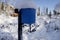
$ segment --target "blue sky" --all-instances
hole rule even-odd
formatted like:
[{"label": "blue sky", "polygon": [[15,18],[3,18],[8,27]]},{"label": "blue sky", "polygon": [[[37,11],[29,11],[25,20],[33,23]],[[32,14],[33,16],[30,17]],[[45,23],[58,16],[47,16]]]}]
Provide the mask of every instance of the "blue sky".
[{"label": "blue sky", "polygon": [[39,8],[40,6],[41,11],[45,8],[43,7],[48,7],[48,9],[52,11],[57,3],[60,3],[60,0],[21,0],[17,0],[18,4],[20,3],[21,5],[22,1],[23,1],[23,3],[27,1],[34,1],[32,2],[36,3],[36,6],[37,4]]},{"label": "blue sky", "polygon": [[52,11],[57,3],[60,3],[60,0],[33,0],[41,9],[41,11],[44,7],[48,7],[50,11],[51,10]]}]

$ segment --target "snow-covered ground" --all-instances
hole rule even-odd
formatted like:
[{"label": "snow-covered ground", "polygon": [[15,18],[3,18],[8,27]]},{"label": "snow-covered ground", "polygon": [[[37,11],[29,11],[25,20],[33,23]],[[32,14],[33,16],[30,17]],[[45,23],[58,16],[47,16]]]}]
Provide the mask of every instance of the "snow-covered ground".
[{"label": "snow-covered ground", "polygon": [[[36,31],[30,33],[29,31],[28,33],[29,27],[30,26],[27,26],[23,27],[23,31],[22,35],[23,33],[22,37],[23,35],[23,40],[60,40],[60,15],[56,16],[53,15],[50,19],[49,17],[45,15],[46,16],[41,16],[37,17],[36,23],[34,27],[32,27],[33,30],[35,26]],[[40,26],[37,26],[38,25]]]},{"label": "snow-covered ground", "polygon": [[[28,32],[29,28],[29,25],[27,24],[21,29],[23,29],[22,34],[22,36],[23,40],[60,40],[60,15],[56,16],[53,15],[50,19],[47,15],[43,15],[45,16],[40,16],[36,18],[36,22],[34,26],[34,24],[31,25],[32,29],[31,30],[35,29],[37,31],[32,32],[34,31],[30,32],[32,33]],[[18,17],[16,17],[6,16],[5,14],[1,14],[0,17],[0,40],[18,40]],[[26,25],[27,25],[27,26],[26,27]]]},{"label": "snow-covered ground", "polygon": [[0,16],[0,40],[18,40],[18,17],[16,17],[6,16],[6,15],[2,13]]}]

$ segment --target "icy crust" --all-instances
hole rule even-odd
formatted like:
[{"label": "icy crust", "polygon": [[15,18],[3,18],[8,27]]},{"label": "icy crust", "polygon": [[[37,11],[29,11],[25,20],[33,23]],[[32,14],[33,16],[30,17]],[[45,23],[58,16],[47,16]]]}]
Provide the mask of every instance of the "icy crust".
[{"label": "icy crust", "polygon": [[18,17],[15,17],[7,16],[3,14],[1,15],[0,16],[0,40],[18,40]]},{"label": "icy crust", "polygon": [[[36,25],[34,25],[35,28],[34,29],[36,29],[36,31],[34,32],[30,32],[32,33],[28,32],[29,28],[29,26],[27,26],[23,27],[23,40],[60,40],[60,15],[58,16],[54,16],[54,15],[50,18],[47,16],[41,16],[37,18]],[[37,27],[37,24],[39,24],[39,27]],[[32,31],[33,29],[33,28],[32,26]]]}]

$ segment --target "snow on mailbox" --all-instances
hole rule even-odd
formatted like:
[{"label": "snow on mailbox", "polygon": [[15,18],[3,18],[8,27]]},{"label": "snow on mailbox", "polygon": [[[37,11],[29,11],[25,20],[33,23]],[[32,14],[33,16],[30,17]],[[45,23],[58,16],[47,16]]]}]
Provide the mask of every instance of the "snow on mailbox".
[{"label": "snow on mailbox", "polygon": [[22,23],[25,23],[30,24],[35,23],[35,18],[36,14],[35,16],[36,13],[36,9],[32,8],[22,8],[20,11],[22,19]]}]

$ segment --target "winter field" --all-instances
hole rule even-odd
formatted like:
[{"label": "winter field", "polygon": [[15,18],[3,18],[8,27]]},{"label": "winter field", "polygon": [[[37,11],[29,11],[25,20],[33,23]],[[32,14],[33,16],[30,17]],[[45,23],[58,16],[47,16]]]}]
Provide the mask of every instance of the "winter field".
[{"label": "winter field", "polygon": [[[29,25],[28,24],[24,24],[26,25],[21,29],[23,29],[22,34],[22,40],[60,40],[60,15],[52,15],[50,19],[47,15],[43,15],[45,16],[40,16],[36,18],[36,23],[31,25],[31,30],[32,32],[30,32],[32,33],[28,32],[29,28]],[[1,14],[0,17],[0,40],[18,40],[18,20],[17,22],[18,18],[19,17],[15,17],[7,16],[5,14]],[[36,30],[34,31],[32,31],[34,29]]]},{"label": "winter field", "polygon": [[[31,32],[29,32],[30,27],[29,24],[24,24],[24,25],[22,25],[22,40],[60,40],[60,0],[39,0],[37,1],[37,0],[33,0],[33,1],[32,0],[0,0],[0,40],[18,40],[18,17],[16,17],[16,16],[18,16],[18,14],[15,16],[15,17],[11,17],[14,16],[15,14],[14,14],[15,12],[14,11],[15,11],[15,8],[17,8],[19,11],[21,8],[33,8],[37,10],[37,12],[36,15],[38,14],[38,16],[36,16],[36,20],[35,23],[31,25]],[[40,15],[40,14],[44,14],[44,15]],[[54,14],[53,16],[52,14]],[[50,18],[49,16],[51,16]],[[57,3],[59,3],[57,4]],[[11,14],[13,14],[11,15]],[[48,15],[50,15],[48,16]],[[25,13],[25,12],[24,12]],[[51,16],[52,15],[52,16]]]},{"label": "winter field", "polygon": [[0,40],[18,40],[18,20],[17,22],[18,18],[19,17],[16,17],[6,16],[3,12],[0,16]]},{"label": "winter field", "polygon": [[[22,32],[23,36],[22,34],[23,38],[22,36],[23,40],[60,40],[60,15],[57,16],[56,14],[55,16],[53,15],[50,19],[49,17],[45,15],[46,16],[40,16],[36,18],[36,22],[34,26],[33,24],[31,25],[32,29],[31,30],[35,29],[36,31],[33,32],[32,30],[31,34],[29,31],[28,33],[29,27],[28,23],[26,27],[25,25],[22,29],[24,30]],[[17,22],[18,18],[19,17],[15,17],[7,16],[3,14],[1,15],[0,16],[0,40],[19,40],[17,39],[18,37],[18,20]]]},{"label": "winter field", "polygon": [[[36,18],[36,22],[35,25],[34,24],[31,25],[31,30],[34,30],[35,29],[36,31],[33,31],[31,33],[27,31],[29,30],[29,27],[28,27],[29,25],[25,24],[25,26],[22,28],[23,29],[23,40],[60,40],[60,15],[55,15],[55,16],[53,15],[51,16],[51,18],[48,17],[47,15],[44,15],[44,16],[40,16]],[[26,25],[27,25],[27,26]]]}]

